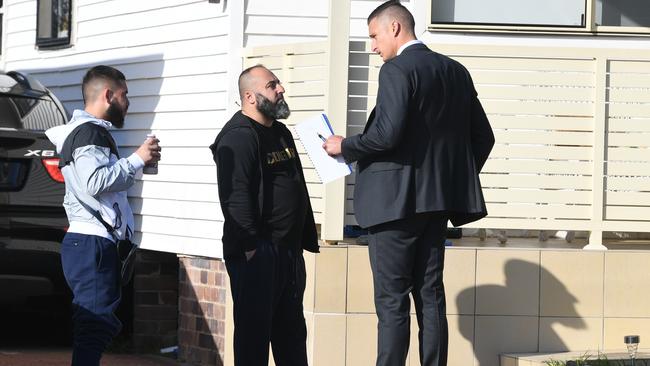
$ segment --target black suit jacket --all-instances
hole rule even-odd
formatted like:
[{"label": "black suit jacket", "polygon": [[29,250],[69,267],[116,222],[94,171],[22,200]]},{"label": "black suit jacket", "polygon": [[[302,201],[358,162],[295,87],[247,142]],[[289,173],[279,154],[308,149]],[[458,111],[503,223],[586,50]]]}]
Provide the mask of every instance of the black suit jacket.
[{"label": "black suit jacket", "polygon": [[469,72],[459,63],[443,55],[434,52],[421,43],[407,47],[401,54],[383,64],[379,74],[379,86],[376,105],[370,116],[363,133],[343,139],[342,154],[347,162],[358,161],[354,199],[355,216],[360,226],[367,227],[411,216],[417,213],[438,212],[447,214],[453,225],[460,225],[477,220],[487,215],[485,204],[478,175],[494,144],[494,138],[489,122],[479,101]]}]

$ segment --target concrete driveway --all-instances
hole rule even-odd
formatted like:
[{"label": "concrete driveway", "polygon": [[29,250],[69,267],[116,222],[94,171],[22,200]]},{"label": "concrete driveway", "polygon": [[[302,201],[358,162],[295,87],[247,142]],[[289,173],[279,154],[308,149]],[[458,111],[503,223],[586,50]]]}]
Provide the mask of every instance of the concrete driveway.
[{"label": "concrete driveway", "polygon": [[[0,348],[0,366],[70,366],[71,349],[8,349]],[[180,366],[181,364],[172,359],[159,356],[149,355],[104,354],[101,365],[104,366]]]}]

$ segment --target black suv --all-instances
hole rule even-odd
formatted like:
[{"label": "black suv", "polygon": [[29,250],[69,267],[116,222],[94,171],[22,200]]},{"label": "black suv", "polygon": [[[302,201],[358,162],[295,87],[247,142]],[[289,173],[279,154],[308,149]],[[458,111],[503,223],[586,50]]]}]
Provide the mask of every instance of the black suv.
[{"label": "black suv", "polygon": [[67,114],[63,106],[51,92],[31,76],[15,72],[0,73],[0,301],[1,317],[9,313],[46,310],[41,307],[64,306],[69,303],[70,294],[62,274],[59,249],[68,224],[62,205],[64,190],[63,177],[58,167],[59,160],[54,145],[45,137],[44,130],[67,122]]}]

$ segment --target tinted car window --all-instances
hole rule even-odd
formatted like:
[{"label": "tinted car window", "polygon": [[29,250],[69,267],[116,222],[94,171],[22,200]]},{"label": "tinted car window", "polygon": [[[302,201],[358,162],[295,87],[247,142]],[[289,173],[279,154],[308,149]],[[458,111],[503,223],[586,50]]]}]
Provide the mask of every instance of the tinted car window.
[{"label": "tinted car window", "polygon": [[41,98],[34,98],[9,95],[0,95],[0,127],[35,130],[44,130],[58,125],[65,124],[66,120],[64,116],[55,103],[46,95]]}]

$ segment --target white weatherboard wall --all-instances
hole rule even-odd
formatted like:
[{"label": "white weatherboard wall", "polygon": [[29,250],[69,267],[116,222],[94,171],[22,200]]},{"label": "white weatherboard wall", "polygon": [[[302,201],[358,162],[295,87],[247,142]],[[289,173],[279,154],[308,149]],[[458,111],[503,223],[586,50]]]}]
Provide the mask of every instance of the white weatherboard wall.
[{"label": "white weatherboard wall", "polygon": [[[246,4],[245,15],[246,19],[245,28],[244,47],[251,47],[290,43],[302,43],[323,40],[327,39],[329,2],[338,0],[287,0],[279,1],[257,0],[249,0]],[[350,2],[350,38],[355,39],[368,39],[367,18],[372,11],[384,1],[380,0],[345,0]],[[414,0],[403,0],[402,3],[413,12],[415,4]]]},{"label": "white weatherboard wall", "polygon": [[88,68],[99,63],[115,66],[127,76],[131,104],[124,129],[113,132],[122,155],[127,157],[144,139],[151,130],[160,138],[163,152],[158,175],[138,177],[137,184],[128,192],[136,217],[136,239],[145,248],[181,253],[218,257],[222,255],[221,242],[223,217],[218,202],[215,166],[208,148],[226,119],[229,57],[229,18],[223,4],[211,4],[206,0],[107,1],[87,0],[73,1],[73,34],[71,47],[57,50],[39,50],[35,46],[37,0],[12,0],[4,3],[4,40],[2,62],[5,70],[19,70],[31,73],[58,96],[69,111],[83,106],[80,89],[81,78]]}]

